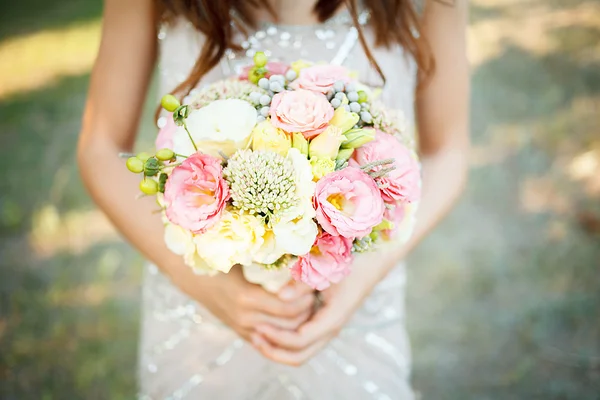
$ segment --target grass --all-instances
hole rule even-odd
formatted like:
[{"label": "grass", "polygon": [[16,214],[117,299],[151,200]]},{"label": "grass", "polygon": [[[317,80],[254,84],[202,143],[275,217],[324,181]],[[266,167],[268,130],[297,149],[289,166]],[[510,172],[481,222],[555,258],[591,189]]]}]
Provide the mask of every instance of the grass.
[{"label": "grass", "polygon": [[[596,399],[600,389],[600,324],[597,317],[600,300],[600,142],[597,125],[600,108],[600,70],[596,56],[598,31],[593,25],[598,2],[588,0],[521,3],[513,0],[476,0],[472,17],[473,69],[472,129],[473,151],[469,186],[458,207],[410,258],[409,325],[413,346],[415,387],[428,399]],[[125,399],[134,398],[137,349],[140,268],[142,261],[118,236],[89,200],[77,176],[74,153],[91,65],[98,40],[101,2],[97,0],[53,1],[30,0],[3,5],[0,30],[0,168],[3,172],[0,184],[0,399]],[[506,27],[529,22],[535,37],[521,37]],[[147,117],[141,147],[152,131]]]}]

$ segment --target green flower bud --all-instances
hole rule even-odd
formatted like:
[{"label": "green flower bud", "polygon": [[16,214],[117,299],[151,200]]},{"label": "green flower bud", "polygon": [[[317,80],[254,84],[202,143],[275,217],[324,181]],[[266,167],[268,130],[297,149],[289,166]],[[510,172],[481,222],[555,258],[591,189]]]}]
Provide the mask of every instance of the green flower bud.
[{"label": "green flower bud", "polygon": [[159,187],[158,183],[154,180],[149,178],[144,178],[140,183],[139,187],[142,192],[147,195],[153,195],[157,193],[159,188]]},{"label": "green flower bud", "polygon": [[137,157],[131,157],[127,159],[126,164],[128,170],[134,173],[141,173],[144,169],[144,162]]},{"label": "green flower bud", "polygon": [[297,149],[303,154],[307,156],[309,151],[309,146],[308,142],[301,133],[297,132],[294,132],[292,138],[292,147]]},{"label": "green flower bud", "polygon": [[268,59],[264,52],[258,52],[254,55],[253,59],[255,66],[259,68],[265,67],[268,61]]},{"label": "green flower bud", "polygon": [[174,121],[177,126],[183,126],[185,122],[185,119],[189,116],[190,110],[190,108],[186,105],[180,105],[173,113],[173,117]]},{"label": "green flower bud", "polygon": [[158,150],[156,153],[156,158],[161,161],[167,161],[172,160],[175,156],[174,152],[170,149],[166,148],[165,148]]},{"label": "green flower bud", "polygon": [[174,112],[180,105],[180,103],[178,99],[174,96],[170,94],[166,94],[168,95],[163,96],[161,100],[161,106],[166,110],[170,112]]},{"label": "green flower bud", "polygon": [[147,176],[155,176],[159,173],[160,167],[160,166],[157,159],[158,158],[152,157],[147,160],[146,161],[144,165],[144,175]]},{"label": "green flower bud", "polygon": [[375,130],[371,129],[354,129],[349,131],[344,134],[347,139],[342,143],[341,148],[344,149],[354,149],[360,147],[369,142],[375,139]]},{"label": "green flower bud", "polygon": [[254,67],[249,71],[248,75],[248,79],[251,83],[256,84],[258,84],[258,81],[265,76],[267,70],[263,67]]},{"label": "green flower bud", "polygon": [[342,163],[348,160],[352,155],[354,151],[353,147],[348,149],[340,149],[336,158],[336,162],[337,161]]},{"label": "green flower bud", "polygon": [[165,189],[165,185],[168,178],[168,177],[165,173],[161,173],[159,176],[159,182],[158,184],[159,188],[159,192],[164,193]]},{"label": "green flower bud", "polygon": [[366,92],[362,90],[361,90],[357,92],[359,97],[358,99],[358,103],[363,103],[368,101],[368,96]]},{"label": "green flower bud", "polygon": [[139,152],[136,157],[143,162],[145,162],[152,156],[149,153],[145,152]]}]

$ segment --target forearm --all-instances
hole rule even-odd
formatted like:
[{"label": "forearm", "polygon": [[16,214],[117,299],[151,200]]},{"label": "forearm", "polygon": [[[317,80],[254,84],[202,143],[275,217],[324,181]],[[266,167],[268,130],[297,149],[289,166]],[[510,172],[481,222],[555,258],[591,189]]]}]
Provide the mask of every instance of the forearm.
[{"label": "forearm", "polygon": [[468,166],[466,146],[454,146],[444,148],[434,154],[421,156],[423,185],[421,199],[416,217],[416,222],[412,236],[406,244],[400,244],[392,242],[385,246],[377,255],[377,264],[381,266],[380,274],[378,274],[378,280],[383,279],[391,269],[410,253],[445,216],[450,211],[465,187]]},{"label": "forearm", "polygon": [[99,207],[109,218],[122,235],[148,259],[172,277],[177,278],[189,271],[183,264],[182,259],[167,249],[163,237],[164,229],[158,207],[154,196],[150,196],[138,198],[140,193],[138,186],[141,177],[131,173],[126,169],[124,160],[118,157],[118,153],[123,150],[102,135],[85,135],[89,140],[81,141],[78,151],[78,163],[83,181],[91,196]]}]

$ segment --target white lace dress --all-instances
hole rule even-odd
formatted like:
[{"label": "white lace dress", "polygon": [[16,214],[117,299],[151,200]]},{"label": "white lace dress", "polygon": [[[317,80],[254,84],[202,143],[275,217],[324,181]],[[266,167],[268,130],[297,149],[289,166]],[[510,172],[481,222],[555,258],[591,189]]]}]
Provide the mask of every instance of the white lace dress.
[{"label": "white lace dress", "polygon": [[[267,360],[197,303],[182,293],[152,265],[147,267],[143,284],[143,303],[139,371],[140,399],[238,399],[259,400],[312,399],[316,400],[353,399],[413,399],[409,383],[410,365],[410,350],[405,329],[404,301],[405,279],[404,265],[399,265],[378,285],[340,334],[320,353],[302,367],[288,367]],[[202,85],[228,76],[250,61],[255,51],[263,49],[272,60],[293,61],[301,58],[342,64],[359,73],[360,80],[371,85],[381,85],[381,80],[366,58],[347,14],[342,14],[325,23],[315,26],[266,25],[242,43],[245,50],[240,54],[231,53],[203,80]],[[158,35],[161,45],[159,93],[167,93],[186,77],[198,54],[203,37],[184,21],[177,24],[163,27]],[[404,110],[410,130],[413,123],[413,100],[416,76],[416,65],[400,47],[389,49],[373,49],[373,53],[388,80],[380,96],[388,106]],[[373,40],[367,25],[364,31],[369,42]]]}]

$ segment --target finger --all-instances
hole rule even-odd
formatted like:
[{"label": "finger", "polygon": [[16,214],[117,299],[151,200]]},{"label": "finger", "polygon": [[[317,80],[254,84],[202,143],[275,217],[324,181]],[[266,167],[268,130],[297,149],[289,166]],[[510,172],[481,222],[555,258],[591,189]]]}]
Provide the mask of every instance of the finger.
[{"label": "finger", "polygon": [[265,325],[270,326],[283,330],[292,331],[297,329],[311,317],[311,311],[307,311],[293,318],[285,318],[277,317],[267,314],[259,314],[257,317],[257,326]]},{"label": "finger", "polygon": [[255,333],[252,336],[252,343],[254,347],[266,357],[276,362],[292,366],[299,366],[303,364],[316,354],[328,343],[329,339],[323,339],[300,351],[292,351],[275,346],[271,344],[263,337],[259,334]]},{"label": "finger", "polygon": [[333,307],[326,306],[321,309],[310,319],[298,329],[294,331],[279,329],[274,326],[261,324],[257,326],[256,330],[260,333],[274,345],[286,349],[298,351],[309,347],[326,337],[336,335],[339,329]]},{"label": "finger", "polygon": [[314,297],[311,295],[305,295],[296,299],[296,300],[288,302],[283,301],[278,297],[261,289],[254,293],[257,294],[249,297],[249,307],[264,313],[279,317],[292,318],[297,316],[312,308]]},{"label": "finger", "polygon": [[302,282],[292,281],[283,287],[278,293],[279,298],[286,301],[293,300],[308,294],[312,294],[314,290],[309,286]]}]

